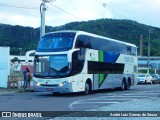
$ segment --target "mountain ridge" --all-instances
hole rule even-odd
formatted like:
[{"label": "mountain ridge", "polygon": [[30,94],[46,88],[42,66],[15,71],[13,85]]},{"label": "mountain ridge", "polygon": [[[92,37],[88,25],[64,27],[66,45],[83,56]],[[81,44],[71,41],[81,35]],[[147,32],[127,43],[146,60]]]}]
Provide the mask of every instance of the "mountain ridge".
[{"label": "mountain ridge", "polygon": [[[62,30],[79,30],[99,35],[126,42],[133,44],[134,44],[139,47],[140,40],[140,36],[142,33],[143,37],[143,51],[144,55],[147,55],[147,50],[149,35],[149,30],[153,30],[150,34],[151,42],[151,56],[153,55],[157,56],[160,55],[160,28],[156,27],[148,26],[144,24],[139,23],[135,21],[127,20],[107,19],[96,19],[98,20],[93,20],[78,22],[71,22],[61,26],[51,27],[53,26],[46,26],[46,33],[48,32],[52,32]],[[13,26],[11,25],[4,24],[0,24],[0,46],[10,46],[11,48],[11,55],[18,55],[19,53],[19,49],[17,48],[23,48],[22,50],[22,54],[26,54],[24,53],[29,50],[36,49],[37,46],[39,41],[40,35],[40,28],[26,27],[25,27],[18,25]]]}]

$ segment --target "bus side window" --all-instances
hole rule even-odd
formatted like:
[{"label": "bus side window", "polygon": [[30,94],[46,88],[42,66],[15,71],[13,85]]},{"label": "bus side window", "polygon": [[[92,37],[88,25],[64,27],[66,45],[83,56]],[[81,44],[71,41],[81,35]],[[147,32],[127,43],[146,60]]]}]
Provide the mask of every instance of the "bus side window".
[{"label": "bus side window", "polygon": [[82,41],[78,39],[76,42],[75,48],[76,47],[77,48],[81,48],[83,45],[82,46],[83,42]]},{"label": "bus side window", "polygon": [[[73,52],[72,57],[72,73],[75,74],[80,72],[80,70],[81,72],[83,68],[85,53],[85,49],[82,54],[81,51],[77,51]],[[80,55],[80,53],[81,53],[81,54]]]},{"label": "bus side window", "polygon": [[90,42],[90,41],[87,36],[83,35],[79,35],[77,38],[75,46],[75,48],[90,48],[91,47]]},{"label": "bus side window", "polygon": [[131,54],[136,56],[137,55],[137,51],[136,47],[132,47],[131,52]]},{"label": "bus side window", "polygon": [[127,46],[127,52],[130,56],[131,54],[131,47],[129,46]]}]

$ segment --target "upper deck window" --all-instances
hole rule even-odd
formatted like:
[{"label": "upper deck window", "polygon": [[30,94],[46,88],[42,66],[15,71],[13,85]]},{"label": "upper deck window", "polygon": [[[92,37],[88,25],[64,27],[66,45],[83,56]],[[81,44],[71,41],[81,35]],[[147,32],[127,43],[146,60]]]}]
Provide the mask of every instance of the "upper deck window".
[{"label": "upper deck window", "polygon": [[74,33],[50,33],[52,34],[48,34],[42,37],[39,43],[37,51],[39,52],[42,51],[46,51],[50,52],[55,51],[59,51],[68,50],[72,48],[73,42],[75,35]]}]

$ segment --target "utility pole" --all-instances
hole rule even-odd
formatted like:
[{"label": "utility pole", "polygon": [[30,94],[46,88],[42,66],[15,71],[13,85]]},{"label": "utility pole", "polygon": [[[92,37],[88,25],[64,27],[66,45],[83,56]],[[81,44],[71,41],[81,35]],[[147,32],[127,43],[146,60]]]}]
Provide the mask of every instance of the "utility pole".
[{"label": "utility pole", "polygon": [[46,0],[42,0],[42,2],[40,6],[41,22],[40,31],[40,37],[42,37],[45,33],[45,18],[46,4]]},{"label": "utility pole", "polygon": [[140,52],[139,56],[143,56],[143,35],[141,33],[140,38]]},{"label": "utility pole", "polygon": [[57,0],[42,0],[42,2],[40,6],[40,10],[41,20],[40,33],[40,39],[45,33],[45,15],[46,7],[46,3],[53,2]]},{"label": "utility pole", "polygon": [[147,72],[149,75],[150,62],[150,38],[151,30],[149,30],[149,34],[148,45],[148,65]]}]

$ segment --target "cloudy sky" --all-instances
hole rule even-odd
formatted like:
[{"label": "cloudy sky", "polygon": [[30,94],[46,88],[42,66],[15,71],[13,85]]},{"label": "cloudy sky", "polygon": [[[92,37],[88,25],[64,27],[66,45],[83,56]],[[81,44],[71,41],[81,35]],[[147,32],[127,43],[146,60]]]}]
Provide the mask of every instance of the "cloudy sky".
[{"label": "cloudy sky", "polygon": [[[98,19],[102,18],[123,19],[127,19],[136,21],[144,24],[153,26],[158,27],[160,28],[160,17],[159,13],[160,9],[160,0],[47,0],[52,2],[45,4],[47,5],[46,16],[46,25],[51,26],[56,26],[63,25],[66,23],[77,21],[85,21]],[[39,8],[42,1],[40,0],[0,0],[0,23],[6,24],[17,25],[36,27],[40,27],[40,12]]]}]

